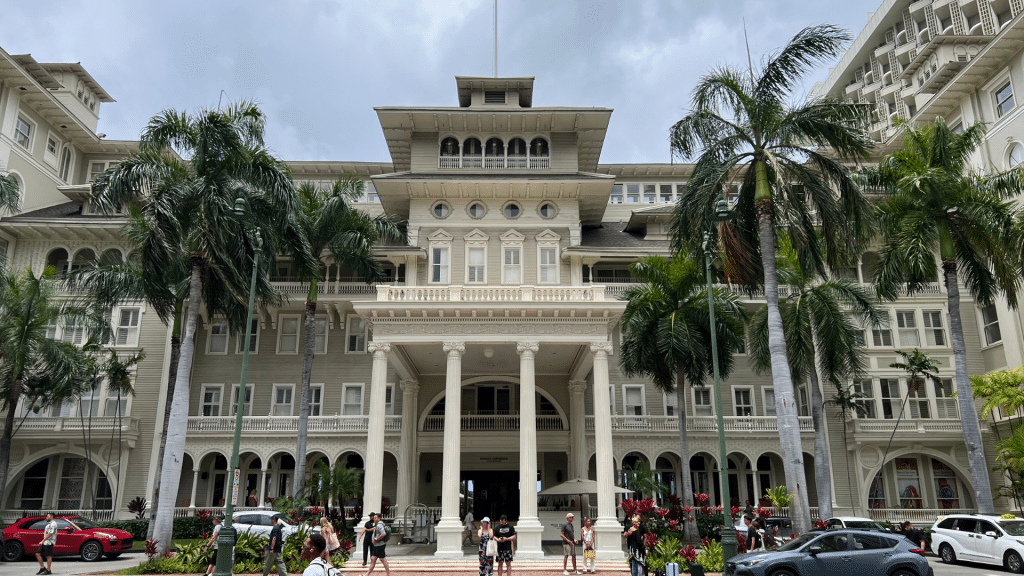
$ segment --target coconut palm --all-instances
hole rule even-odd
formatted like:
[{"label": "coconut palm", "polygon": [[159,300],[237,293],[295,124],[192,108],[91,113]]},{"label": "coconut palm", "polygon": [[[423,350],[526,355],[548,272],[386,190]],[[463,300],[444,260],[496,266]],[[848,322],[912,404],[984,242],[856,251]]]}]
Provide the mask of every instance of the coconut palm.
[{"label": "coconut palm", "polygon": [[670,129],[672,153],[683,158],[697,157],[691,177],[674,214],[673,237],[677,247],[697,247],[706,231],[714,229],[715,204],[726,187],[738,183],[737,220],[719,227],[728,277],[752,290],[762,283],[768,307],[769,345],[786,483],[798,495],[791,510],[795,530],[802,533],[811,530],[799,428],[779,304],[775,249],[777,235],[789,236],[809,272],[823,273],[827,264],[836,269],[855,255],[868,231],[869,207],[846,167],[867,157],[871,141],[864,128],[869,106],[821,98],[792,105],[789,100],[805,74],[816,64],[838,55],[851,37],[846,31],[828,24],[804,28],[782,50],[767,57],[759,69],[742,70],[724,65],[704,76],[694,90],[690,113]]},{"label": "coconut palm", "polygon": [[21,196],[19,187],[17,181],[9,174],[0,174],[0,210],[6,210],[10,215],[21,211]]},{"label": "coconut palm", "polygon": [[318,502],[324,506],[329,517],[331,503],[339,509],[342,520],[342,532],[347,532],[347,523],[344,506],[350,497],[361,495],[363,480],[361,470],[348,468],[339,462],[332,467],[329,467],[325,461],[321,460],[316,463],[316,471],[307,482],[304,487],[308,494],[309,501]]},{"label": "coconut palm", "polygon": [[[824,419],[824,404],[819,375],[826,382],[837,384],[862,374],[865,368],[862,328],[850,315],[857,316],[863,324],[877,325],[882,322],[881,313],[875,305],[873,294],[855,282],[844,279],[830,279],[823,281],[804,271],[794,250],[785,242],[780,242],[778,273],[779,281],[789,287],[789,296],[779,302],[790,370],[796,382],[807,382],[811,393],[811,411],[815,434],[814,464],[820,519],[832,518],[831,468],[826,439],[827,429]],[[750,351],[755,371],[760,374],[770,373],[771,357],[768,347],[767,307],[762,307],[753,315],[750,327]]]},{"label": "coconut palm", "polygon": [[[315,349],[316,332],[315,321],[320,279],[323,273],[319,258],[326,252],[338,266],[357,271],[368,283],[379,281],[384,275],[379,261],[373,256],[372,248],[380,240],[404,240],[404,234],[390,217],[383,215],[372,217],[352,207],[350,203],[361,197],[363,192],[363,181],[353,175],[337,179],[328,189],[311,182],[303,182],[297,189],[299,203],[295,222],[307,241],[308,258],[297,260],[300,279],[310,285],[305,304],[303,369],[301,382],[296,454],[306,454],[306,448],[310,407],[310,385]],[[305,458],[296,458],[295,479],[305,478]],[[293,497],[298,498],[302,490],[301,480],[294,483]],[[302,265],[312,261],[316,266],[312,268]]]},{"label": "coconut palm", "polygon": [[[195,336],[200,308],[205,305],[208,315],[224,314],[232,331],[248,330],[246,318],[252,257],[257,249],[270,256],[280,253],[307,253],[292,219],[298,203],[288,168],[264,146],[265,116],[256,105],[244,101],[220,110],[202,110],[193,114],[167,110],[153,117],[142,134],[139,151],[93,182],[93,199],[102,210],[112,210],[121,205],[137,204],[152,236],[139,260],[144,275],[161,276],[164,264],[188,256],[188,296],[184,308],[184,323],[173,400],[170,412],[154,534],[162,554],[171,541],[173,509],[178,488],[188,415],[189,382],[195,349]],[[274,264],[273,257],[263,257],[256,287],[257,305],[262,308],[281,304],[282,298],[270,283],[267,272]],[[245,210],[235,210],[237,199],[242,199]]]},{"label": "coconut palm", "polygon": [[[643,284],[626,291],[621,298],[628,301],[620,323],[623,335],[620,364],[625,375],[649,377],[660,390],[676,394],[680,441],[682,498],[684,506],[694,506],[686,424],[686,383],[700,387],[713,370],[710,345],[710,318],[703,266],[694,259],[680,255],[672,260],[656,256],[642,258],[631,265],[632,274]],[[733,353],[742,347],[744,312],[735,295],[717,288],[714,293],[717,342],[721,374],[727,377],[733,366]],[[684,523],[684,535],[689,543],[699,539],[695,520]]]},{"label": "coconut palm", "polygon": [[71,342],[57,341],[48,336],[52,327],[72,322],[64,304],[56,295],[56,271],[48,266],[38,277],[29,268],[20,274],[14,274],[4,268],[0,268],[0,395],[0,405],[6,412],[0,444],[0,486],[6,486],[12,440],[19,402],[25,391],[32,391],[31,396],[36,401],[35,408],[44,408],[57,404],[74,395],[81,383],[81,376],[78,370],[84,360],[83,352]]},{"label": "coconut palm", "polygon": [[1024,171],[1018,168],[1009,171],[983,174],[972,172],[968,159],[980,144],[985,130],[983,124],[975,124],[959,134],[950,129],[940,117],[933,124],[917,127],[902,123],[903,141],[899,149],[882,159],[878,167],[865,172],[866,182],[879,188],[885,195],[877,210],[882,241],[875,282],[879,296],[892,301],[902,293],[915,294],[942,275],[946,288],[958,405],[979,513],[993,513],[992,492],[974,397],[967,371],[966,349],[960,306],[960,281],[979,305],[988,305],[1002,293],[1011,306],[1016,306],[1021,254],[1014,242],[1013,223],[1017,213],[1011,199],[1024,191]]}]

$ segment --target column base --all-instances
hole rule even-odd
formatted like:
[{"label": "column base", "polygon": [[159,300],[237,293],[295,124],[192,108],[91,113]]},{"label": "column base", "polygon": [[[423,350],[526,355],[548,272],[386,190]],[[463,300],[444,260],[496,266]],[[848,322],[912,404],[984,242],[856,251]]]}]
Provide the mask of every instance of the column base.
[{"label": "column base", "polygon": [[544,553],[541,545],[543,528],[537,517],[521,517],[518,521],[516,527],[516,559],[540,560],[544,558]]},{"label": "column base", "polygon": [[457,518],[450,518],[448,519],[442,519],[435,528],[435,532],[437,537],[437,545],[434,557],[441,559],[463,559],[466,557],[462,549],[462,544],[464,531],[464,527]]},{"label": "column base", "polygon": [[596,560],[622,560],[625,556],[622,543],[623,541],[622,536],[623,528],[616,518],[612,517],[599,517],[594,525],[595,533]]}]

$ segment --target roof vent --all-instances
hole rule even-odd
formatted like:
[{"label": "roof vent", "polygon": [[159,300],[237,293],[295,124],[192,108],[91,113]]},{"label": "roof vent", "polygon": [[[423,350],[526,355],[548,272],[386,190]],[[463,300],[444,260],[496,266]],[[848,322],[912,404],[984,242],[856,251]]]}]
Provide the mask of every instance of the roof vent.
[{"label": "roof vent", "polygon": [[484,104],[506,104],[506,91],[484,91]]}]

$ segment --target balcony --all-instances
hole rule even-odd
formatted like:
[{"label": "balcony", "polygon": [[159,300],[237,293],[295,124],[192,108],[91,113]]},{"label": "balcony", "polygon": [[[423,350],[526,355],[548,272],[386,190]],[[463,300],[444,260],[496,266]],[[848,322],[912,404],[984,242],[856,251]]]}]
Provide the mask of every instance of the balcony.
[{"label": "balcony", "polygon": [[[308,433],[313,434],[346,434],[365,435],[368,430],[369,415],[359,415],[357,416],[309,416],[308,421]],[[254,434],[275,435],[282,433],[297,433],[299,417],[295,416],[243,416],[242,432]],[[187,432],[227,436],[233,434],[236,420],[235,416],[189,416]],[[385,432],[398,434],[401,429],[401,416],[390,415],[385,417]]]},{"label": "balcony", "polygon": [[[756,300],[762,300],[764,296],[763,288],[759,287],[748,293],[741,286],[728,284],[714,284],[715,288],[731,292],[741,297]],[[618,299],[627,289],[641,285],[637,283],[615,283],[604,287],[604,293],[610,299]],[[943,294],[941,284],[937,282],[927,283],[914,297],[927,296],[935,296]],[[779,298],[786,298],[794,293],[793,288],[786,285],[779,285]],[[873,284],[861,283],[861,287],[867,289],[873,289]]]},{"label": "balcony", "polygon": [[407,286],[377,285],[377,302],[551,302],[558,303],[581,302],[605,302],[605,286],[472,286],[456,285],[434,286]]},{"label": "balcony", "polygon": [[[679,426],[677,416],[634,416],[612,415],[612,430],[619,433],[637,433],[678,432]],[[778,432],[778,419],[773,416],[753,416],[749,417],[733,416],[724,416],[725,431],[745,433],[758,432]],[[717,418],[713,416],[687,417],[687,432],[710,432],[717,433]],[[799,427],[801,432],[813,432],[813,425],[811,417],[799,417]],[[586,416],[586,431],[594,431],[594,416]]]},{"label": "balcony", "polygon": [[929,525],[935,522],[938,517],[954,514],[976,514],[978,509],[964,509],[960,508],[940,509],[918,509],[896,508],[877,508],[868,510],[870,518],[878,522],[887,522],[891,524],[895,524],[905,521],[910,521],[915,524],[920,524]]},{"label": "balcony", "polygon": [[525,157],[511,156],[507,157],[455,156],[439,156],[438,163],[439,169],[469,169],[473,170],[488,169],[496,170],[545,169],[550,168],[550,157]]},{"label": "balcony", "polygon": [[962,434],[961,420],[957,419],[935,419],[901,420],[897,426],[895,420],[887,419],[855,419],[846,422],[847,432],[853,434],[883,435],[887,437],[892,434],[894,426],[898,434],[916,433],[921,434],[948,433]]},{"label": "balcony", "polygon": [[[520,427],[520,416],[515,414],[499,415],[463,414],[461,418],[461,431],[518,431]],[[565,423],[559,415],[537,415],[536,420],[536,431],[560,431],[566,429]],[[421,431],[428,432],[440,432],[444,430],[444,415],[427,415]]]},{"label": "balcony", "polygon": [[132,448],[139,435],[139,422],[138,418],[96,417],[83,419],[67,417],[39,417],[33,416],[24,419],[18,428],[16,424],[17,440],[34,439],[82,441],[83,432],[91,431],[94,435],[101,432],[110,433],[120,431],[121,438]]},{"label": "balcony", "polygon": [[[338,281],[334,282],[329,281],[317,283],[317,291],[318,295],[355,294],[373,294],[375,291],[375,286],[364,282],[354,281]],[[271,279],[271,285],[284,294],[299,296],[306,296],[309,291],[309,283],[296,281],[282,281],[275,279]]]}]

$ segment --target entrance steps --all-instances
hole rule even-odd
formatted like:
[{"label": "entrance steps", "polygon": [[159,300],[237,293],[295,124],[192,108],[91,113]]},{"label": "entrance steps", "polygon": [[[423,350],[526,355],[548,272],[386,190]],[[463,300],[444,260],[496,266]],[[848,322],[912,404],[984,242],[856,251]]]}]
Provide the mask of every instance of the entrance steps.
[{"label": "entrance steps", "polygon": [[[461,560],[436,560],[424,557],[389,556],[391,573],[449,573],[454,572],[469,574],[478,569],[479,564],[476,556],[471,556]],[[555,575],[562,573],[562,558],[546,558],[541,560],[517,560],[512,562],[514,574],[525,572],[542,572]],[[596,574],[629,574],[629,568],[624,559],[620,561],[595,562]],[[359,570],[365,570],[360,562],[349,562],[340,570],[347,574],[360,574]],[[378,563],[374,570],[374,574],[384,574],[383,567]]]}]

